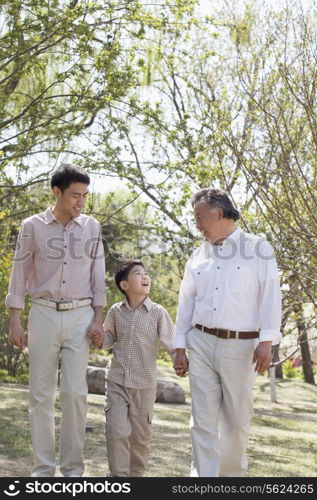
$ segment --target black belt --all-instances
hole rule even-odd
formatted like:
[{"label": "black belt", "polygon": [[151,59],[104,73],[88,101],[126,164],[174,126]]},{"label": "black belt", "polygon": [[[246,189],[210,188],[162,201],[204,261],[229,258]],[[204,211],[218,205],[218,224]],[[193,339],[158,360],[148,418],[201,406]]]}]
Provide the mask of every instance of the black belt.
[{"label": "black belt", "polygon": [[215,328],[209,328],[199,324],[196,324],[195,327],[209,334],[211,334],[224,339],[254,339],[259,337],[259,332],[257,331],[252,331],[242,332],[223,329]]}]

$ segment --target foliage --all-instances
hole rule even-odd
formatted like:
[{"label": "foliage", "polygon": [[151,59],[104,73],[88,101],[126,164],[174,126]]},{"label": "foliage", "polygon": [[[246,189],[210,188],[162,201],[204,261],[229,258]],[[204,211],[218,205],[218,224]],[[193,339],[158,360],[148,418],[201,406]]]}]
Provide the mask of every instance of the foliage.
[{"label": "foliage", "polygon": [[283,363],[283,374],[284,374],[286,378],[297,378],[302,379],[303,377],[303,373],[301,368],[299,367],[293,367],[290,358]]},{"label": "foliage", "polygon": [[0,369],[0,382],[10,383],[27,384],[28,384],[29,380],[29,378],[28,373],[21,373],[15,376],[10,375],[8,370],[2,369]]}]

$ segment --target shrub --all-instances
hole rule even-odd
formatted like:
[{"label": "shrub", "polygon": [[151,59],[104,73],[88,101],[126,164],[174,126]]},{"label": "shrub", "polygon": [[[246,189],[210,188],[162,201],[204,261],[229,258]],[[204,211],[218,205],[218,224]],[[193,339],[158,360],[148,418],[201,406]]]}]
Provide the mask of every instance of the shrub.
[{"label": "shrub", "polygon": [[286,378],[298,378],[302,379],[303,377],[302,369],[299,367],[293,367],[292,365],[292,361],[289,359],[283,363],[283,373]]},{"label": "shrub", "polygon": [[13,383],[28,384],[29,380],[29,376],[28,373],[21,373],[15,376],[10,375],[7,369],[0,369],[0,382],[11,383]]}]

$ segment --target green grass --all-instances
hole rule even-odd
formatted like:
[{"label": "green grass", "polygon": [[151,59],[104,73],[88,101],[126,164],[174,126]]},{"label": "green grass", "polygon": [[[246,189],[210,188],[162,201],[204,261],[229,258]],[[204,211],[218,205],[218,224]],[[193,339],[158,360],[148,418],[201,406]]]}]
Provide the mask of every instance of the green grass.
[{"label": "green grass", "polygon": [[[248,451],[249,463],[248,477],[313,477],[317,476],[316,443],[317,403],[317,387],[295,379],[288,379],[277,382],[277,393],[278,403],[271,403],[268,378],[261,376],[256,381],[254,392],[255,398],[254,413]],[[191,447],[189,429],[190,401],[188,378],[179,379],[170,368],[162,364],[159,368],[159,377],[177,382],[184,388],[186,395],[186,405],[155,403],[150,460],[146,476],[187,477],[189,473],[191,458]],[[32,462],[27,402],[28,398],[27,387],[2,384],[0,388],[1,407],[0,416],[0,476],[29,476]],[[89,408],[87,425],[93,426],[93,431],[86,434],[85,454],[86,476],[106,476],[108,472],[104,431],[104,399],[102,395],[89,394]],[[56,407],[56,442],[58,443],[60,416],[60,406],[57,400]]]}]

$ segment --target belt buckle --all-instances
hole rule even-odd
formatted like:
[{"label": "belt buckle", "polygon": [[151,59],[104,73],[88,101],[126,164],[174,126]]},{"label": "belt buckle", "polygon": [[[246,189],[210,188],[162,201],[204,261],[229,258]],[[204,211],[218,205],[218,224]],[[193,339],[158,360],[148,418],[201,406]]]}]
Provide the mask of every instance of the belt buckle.
[{"label": "belt buckle", "polygon": [[227,330],[227,335],[226,339],[230,339],[230,330]]},{"label": "belt buckle", "polygon": [[56,302],[56,310],[58,311],[69,310],[73,308],[73,306],[72,301],[69,301],[65,302]]}]

